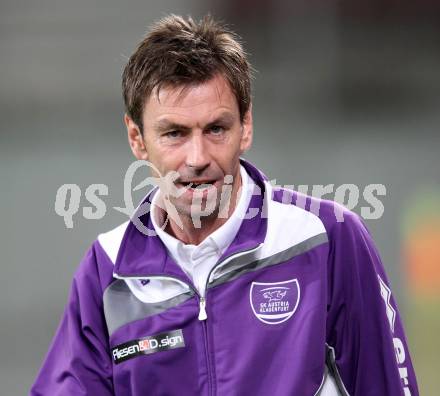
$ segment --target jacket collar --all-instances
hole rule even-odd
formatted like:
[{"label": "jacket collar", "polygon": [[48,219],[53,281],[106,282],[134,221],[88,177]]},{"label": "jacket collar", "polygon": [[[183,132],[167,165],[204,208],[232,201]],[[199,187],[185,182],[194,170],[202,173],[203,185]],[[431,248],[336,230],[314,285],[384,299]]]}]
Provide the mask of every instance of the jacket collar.
[{"label": "jacket collar", "polygon": [[[190,282],[189,278],[180,267],[170,256],[158,235],[150,236],[137,228],[145,228],[149,234],[154,234],[154,228],[151,220],[150,211],[144,209],[145,213],[141,213],[138,208],[133,216],[127,227],[120,246],[114,269],[115,274],[122,277],[139,277],[156,275],[171,276]],[[253,249],[264,242],[267,229],[267,203],[268,197],[266,193],[266,176],[250,163],[243,159],[239,160],[255,183],[257,192],[252,196],[248,210],[248,216],[243,220],[236,236],[230,245],[223,254],[219,262],[238,253]],[[141,203],[140,208],[150,208],[154,191],[152,189]],[[134,225],[138,223],[141,227]]]}]

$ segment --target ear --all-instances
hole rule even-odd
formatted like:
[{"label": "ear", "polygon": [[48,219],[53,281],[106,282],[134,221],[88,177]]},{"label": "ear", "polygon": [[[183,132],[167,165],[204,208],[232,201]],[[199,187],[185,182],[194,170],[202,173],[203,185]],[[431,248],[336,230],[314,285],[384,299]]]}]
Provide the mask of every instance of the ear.
[{"label": "ear", "polygon": [[135,157],[139,160],[147,160],[148,156],[144,140],[139,127],[126,113],[124,116],[124,121],[127,129],[128,139],[129,144],[132,151]]},{"label": "ear", "polygon": [[241,138],[240,147],[241,154],[242,154],[250,148],[252,144],[253,134],[253,130],[252,109],[252,105],[251,103],[248,110],[245,114],[243,118],[242,127],[242,134]]}]

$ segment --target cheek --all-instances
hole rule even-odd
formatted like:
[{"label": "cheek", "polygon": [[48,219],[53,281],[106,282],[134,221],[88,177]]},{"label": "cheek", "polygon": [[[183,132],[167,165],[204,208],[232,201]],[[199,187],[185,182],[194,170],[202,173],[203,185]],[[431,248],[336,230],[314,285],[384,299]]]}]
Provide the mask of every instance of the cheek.
[{"label": "cheek", "polygon": [[215,156],[216,163],[221,169],[223,174],[226,175],[234,174],[238,166],[239,162],[240,152],[236,150],[232,150],[230,147],[223,150],[218,150]]},{"label": "cheek", "polygon": [[172,154],[164,154],[163,156],[158,158],[163,175],[171,171],[178,171],[179,167],[179,162],[178,162],[176,157]]},{"label": "cheek", "polygon": [[150,153],[147,160],[150,164],[151,172],[154,176],[155,177],[164,177],[170,169],[169,168],[167,162],[163,160],[163,157],[159,156],[156,155],[158,154],[152,155]]}]

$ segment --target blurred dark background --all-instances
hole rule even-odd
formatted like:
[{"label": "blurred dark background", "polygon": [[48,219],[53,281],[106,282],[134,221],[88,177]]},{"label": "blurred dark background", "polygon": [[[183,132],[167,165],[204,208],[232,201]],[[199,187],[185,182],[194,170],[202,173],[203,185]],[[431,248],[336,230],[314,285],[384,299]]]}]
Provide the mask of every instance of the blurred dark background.
[{"label": "blurred dark background", "polygon": [[[25,395],[41,364],[64,308],[73,272],[96,235],[126,220],[125,216],[111,208],[123,205],[123,176],[133,160],[124,130],[120,78],[123,66],[150,23],[170,12],[199,18],[208,12],[231,25],[242,37],[255,69],[254,102],[255,143],[247,157],[279,184],[357,184],[361,192],[357,213],[364,204],[362,190],[370,183],[386,185],[383,217],[366,221],[379,248],[401,310],[422,395],[437,395],[440,322],[440,186],[439,131],[440,111],[440,2],[435,0],[313,1],[230,1],[85,1],[47,0],[41,1],[1,0],[0,5],[0,222],[1,275],[0,374],[1,394]],[[66,183],[76,183],[83,192],[93,182],[109,186],[105,216],[98,220],[85,220],[80,211],[74,218],[74,228],[68,229],[54,210],[57,188]],[[81,208],[89,203],[82,197]]]}]

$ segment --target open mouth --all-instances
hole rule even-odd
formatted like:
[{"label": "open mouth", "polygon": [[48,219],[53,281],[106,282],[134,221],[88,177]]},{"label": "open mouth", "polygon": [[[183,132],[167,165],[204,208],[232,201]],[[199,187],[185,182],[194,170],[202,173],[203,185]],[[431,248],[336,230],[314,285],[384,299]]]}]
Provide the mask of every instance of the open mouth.
[{"label": "open mouth", "polygon": [[216,180],[205,180],[201,181],[195,181],[181,182],[180,184],[184,187],[189,189],[198,190],[202,190],[210,188],[214,185],[215,181]]}]

